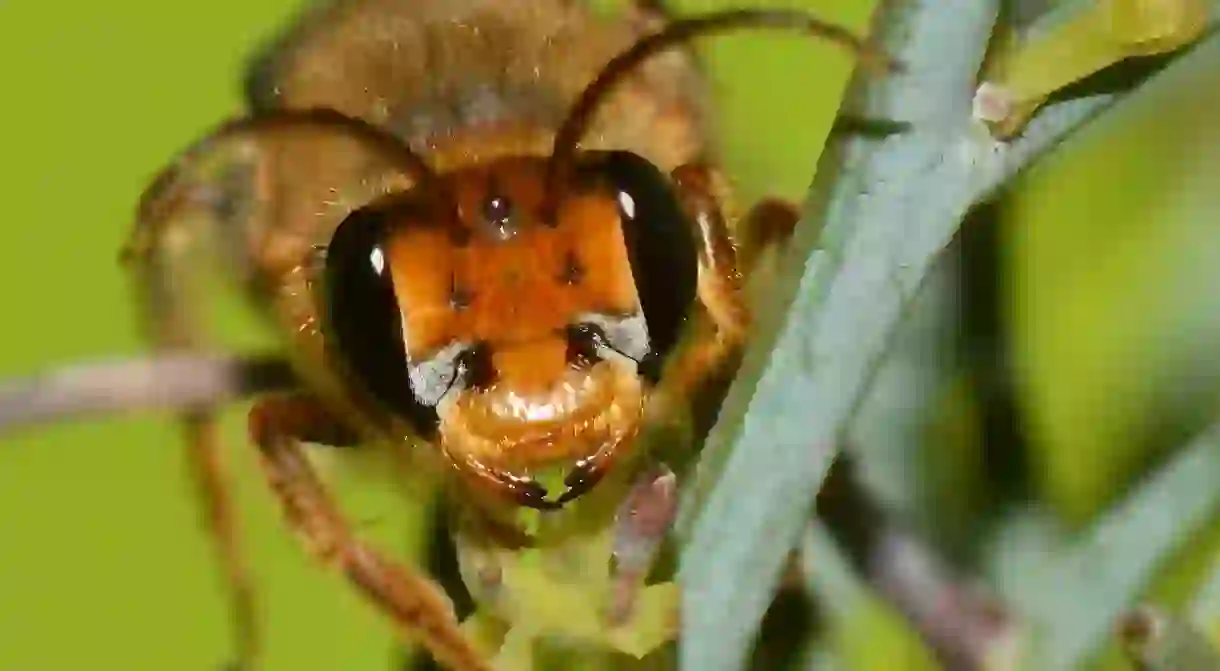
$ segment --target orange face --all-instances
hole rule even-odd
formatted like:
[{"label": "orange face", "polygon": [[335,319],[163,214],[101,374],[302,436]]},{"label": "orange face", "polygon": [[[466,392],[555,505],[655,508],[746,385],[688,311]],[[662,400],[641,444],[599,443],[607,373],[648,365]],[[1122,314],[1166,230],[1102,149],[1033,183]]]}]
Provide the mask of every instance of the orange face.
[{"label": "orange face", "polygon": [[[337,230],[327,253],[328,324],[337,339],[339,354],[369,391],[391,410],[408,418],[464,475],[533,507],[554,508],[588,490],[634,439],[649,389],[665,355],[673,346],[694,295],[697,271],[694,236],[663,175],[641,158],[613,152],[585,162],[558,200],[550,204],[544,187],[546,159],[512,158],[458,170],[428,189],[393,196],[353,213]],[[553,501],[531,474],[556,465],[568,467],[567,491]]]}]

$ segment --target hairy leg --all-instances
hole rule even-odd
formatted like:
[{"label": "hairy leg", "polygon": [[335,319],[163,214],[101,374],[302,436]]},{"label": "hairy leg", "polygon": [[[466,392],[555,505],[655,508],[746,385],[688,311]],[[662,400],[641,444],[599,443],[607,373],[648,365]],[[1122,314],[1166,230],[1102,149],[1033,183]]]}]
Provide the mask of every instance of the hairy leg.
[{"label": "hairy leg", "polygon": [[[204,524],[213,542],[226,584],[235,636],[235,667],[242,669],[252,668],[258,655],[260,639],[253,586],[240,542],[224,466],[223,447],[218,437],[216,407],[201,406],[181,413],[179,419],[186,443],[189,475],[197,497]],[[191,267],[182,245],[167,242],[190,234],[187,220],[178,220],[154,227],[147,223],[137,227],[136,234],[125,258],[136,290],[137,301],[148,336],[158,350],[199,350],[203,347],[200,317],[192,307],[200,304],[188,290]],[[142,217],[141,222],[152,221]]]},{"label": "hairy leg", "polygon": [[350,528],[314,471],[303,450],[303,443],[343,434],[346,430],[313,398],[302,394],[265,397],[252,409],[249,422],[252,439],[259,448],[270,485],[279,499],[288,522],[314,556],[321,562],[345,575],[358,590],[395,623],[403,639],[421,642],[443,666],[454,671],[489,671],[490,667],[481,652],[475,649],[461,629],[451,601],[436,584],[414,571],[393,561],[354,537]]},{"label": "hairy leg", "polygon": [[[795,208],[775,200],[765,200],[748,212],[741,227],[741,244],[734,241],[721,210],[717,184],[719,178],[712,168],[699,164],[687,164],[675,169],[672,175],[686,213],[694,226],[696,239],[701,241],[698,295],[703,311],[696,319],[694,333],[666,374],[667,386],[660,388],[653,421],[690,412],[696,437],[707,431],[725,386],[734,369],[751,322],[743,285],[766,252],[787,241],[798,218]],[[630,617],[661,543],[676,516],[676,477],[664,464],[659,463],[652,469],[643,473],[616,514],[614,544],[615,562],[609,622],[620,622]],[[678,468],[689,456],[684,449],[670,455]]]},{"label": "hairy leg", "polygon": [[733,239],[719,202],[718,174],[711,168],[702,164],[689,164],[677,167],[672,174],[685,211],[696,229],[695,238],[702,241],[698,287],[698,297],[702,307],[702,320],[697,319],[693,336],[669,371],[670,386],[661,393],[671,397],[665,401],[695,398],[702,387],[716,378],[732,372],[749,332],[751,317],[744,286],[745,281],[767,250],[786,241],[798,218],[795,209],[775,200],[764,200],[745,216],[740,245]]},{"label": "hairy leg", "polygon": [[610,603],[606,617],[611,625],[618,625],[630,619],[635,611],[637,601],[677,512],[677,486],[675,474],[662,464],[658,464],[641,474],[616,512],[613,542],[613,566]]},{"label": "hairy leg", "polygon": [[[294,337],[298,350],[317,346],[306,293],[284,290],[316,236],[323,236],[347,211],[331,201],[370,197],[368,191],[406,185],[428,172],[419,160],[391,137],[356,120],[323,109],[276,114],[228,122],[184,152],[151,183],[141,200],[134,229],[121,258],[129,268],[146,335],[160,351],[198,352],[205,348],[204,300],[193,291],[204,260],[222,261],[224,273],[246,292],[262,313]],[[239,667],[250,666],[259,652],[253,592],[238,540],[224,474],[215,421],[216,408],[203,403],[180,414],[189,449],[190,470],[228,583],[236,627]],[[286,152],[300,155],[342,157],[325,163],[326,168],[308,171],[313,181],[285,190],[277,179]],[[320,365],[308,370],[294,366],[313,385],[327,378]]]},{"label": "hairy leg", "polygon": [[747,214],[741,228],[741,239],[738,249],[738,268],[744,277],[751,278],[759,268],[759,262],[770,252],[784,246],[791,236],[800,218],[799,210],[792,204],[786,201],[775,199],[764,199],[753,206]]}]

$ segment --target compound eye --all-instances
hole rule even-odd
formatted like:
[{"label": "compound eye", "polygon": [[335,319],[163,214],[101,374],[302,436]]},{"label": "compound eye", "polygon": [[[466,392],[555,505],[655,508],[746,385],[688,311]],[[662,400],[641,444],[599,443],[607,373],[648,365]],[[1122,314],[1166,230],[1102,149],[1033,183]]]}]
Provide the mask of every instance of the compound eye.
[{"label": "compound eye", "polygon": [[621,223],[633,277],[646,321],[648,345],[646,373],[655,378],[661,362],[679,340],[689,311],[695,299],[698,272],[697,249],[693,226],[688,220],[668,176],[643,157],[627,151],[587,152],[582,158],[582,171],[607,188],[618,203]]},{"label": "compound eye", "polygon": [[326,310],[324,323],[328,346],[357,384],[385,408],[404,417],[425,437],[433,436],[437,423],[435,408],[415,394],[411,384],[411,373],[402,335],[402,319],[394,289],[385,247],[386,236],[394,210],[375,204],[351,212],[337,228],[326,251],[323,285]]}]

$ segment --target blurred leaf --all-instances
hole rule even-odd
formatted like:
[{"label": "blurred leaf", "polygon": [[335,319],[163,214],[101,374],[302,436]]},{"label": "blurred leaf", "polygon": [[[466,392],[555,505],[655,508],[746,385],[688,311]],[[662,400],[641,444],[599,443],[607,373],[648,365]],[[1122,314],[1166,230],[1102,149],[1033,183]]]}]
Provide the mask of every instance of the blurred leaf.
[{"label": "blurred leaf", "polygon": [[1177,454],[1126,500],[1112,509],[1084,538],[1062,553],[1048,553],[1034,566],[1026,566],[1021,583],[1010,596],[1035,630],[1039,668],[1050,671],[1081,668],[1107,641],[1120,614],[1137,600],[1139,594],[1168,555],[1184,545],[1220,508],[1220,425],[1215,426]]},{"label": "blurred leaf", "polygon": [[1196,39],[1203,33],[1209,18],[1209,0],[1091,0],[1086,2],[1061,5],[1053,18],[1040,22],[1037,30],[1008,46],[992,63],[985,84],[980,87],[980,98],[989,97],[982,117],[993,124],[997,137],[1010,137],[1016,134],[1034,111],[1054,92],[1127,58],[1157,54],[1177,49]]},{"label": "blurred leaf", "polygon": [[1213,354],[1220,345],[1220,292],[1198,290],[1220,282],[1214,214],[1220,206],[1214,179],[1220,168],[1220,153],[1199,150],[1220,143],[1220,116],[1202,112],[1220,105],[1220,44],[1214,36],[1195,46],[1123,106],[1082,133],[1024,178],[1004,224],[1005,318],[1011,333],[1014,367],[1032,450],[1031,470],[1040,493],[1073,524],[1086,523],[1144,464],[1206,426],[1220,396],[1220,361]]},{"label": "blurred leaf", "polygon": [[1191,609],[1191,618],[1209,635],[1214,643],[1220,643],[1220,554],[1213,554],[1213,559],[1208,577],[1196,597]]},{"label": "blurred leaf", "polygon": [[[1137,600],[1171,613],[1188,613],[1196,595],[1207,579],[1220,547],[1220,514],[1216,514],[1201,526],[1201,530],[1187,539],[1158,565],[1154,576]],[[1108,643],[1097,660],[1096,669],[1126,669],[1127,654],[1116,638]],[[1192,619],[1193,624],[1202,625],[1206,619]]]},{"label": "blurred leaf", "polygon": [[1220,513],[1183,544],[1180,551],[1167,558],[1143,596],[1144,600],[1176,611],[1190,605],[1196,598],[1211,573],[1220,549]]},{"label": "blurred leaf", "polygon": [[938,667],[928,651],[897,614],[876,599],[871,589],[857,574],[840,548],[821,523],[816,521],[807,528],[800,545],[801,568],[810,593],[818,595],[818,604],[825,612],[830,645],[819,646],[828,650],[820,656],[810,653],[809,668],[835,660],[850,669],[866,669],[879,668],[878,661],[894,671],[932,671]]},{"label": "blurred leaf", "polygon": [[684,668],[707,670],[739,668],[771,596],[785,558],[804,523],[827,468],[908,304],[971,206],[990,195],[1032,159],[1119,97],[1100,94],[1056,105],[1037,117],[1020,141],[998,146],[983,138],[971,121],[970,101],[961,92],[971,90],[997,12],[995,3],[945,2],[904,2],[893,8],[889,48],[906,66],[905,75],[888,78],[867,90],[865,116],[909,121],[910,131],[884,138],[856,138],[846,143],[842,173],[835,179],[820,171],[808,215],[817,217],[821,196],[829,198],[821,250],[813,252],[808,227],[799,227],[792,247],[807,254],[800,279],[778,288],[757,326],[756,339],[710,437],[693,486],[688,489],[679,530],[689,540],[682,553]]},{"label": "blurred leaf", "polygon": [[1136,661],[1147,671],[1213,671],[1220,668],[1220,653],[1207,638],[1188,621],[1183,618],[1153,607],[1145,606],[1126,614],[1119,624],[1119,633],[1125,647],[1132,659]]},{"label": "blurred leaf", "polygon": [[[756,326],[756,341],[704,452],[694,487],[688,489],[685,511],[697,511],[681,561],[684,639],[682,667],[704,671],[740,668],[779,576],[781,566],[804,526],[824,474],[903,311],[931,262],[951,237],[975,195],[968,101],[952,94],[969,84],[983,55],[996,13],[994,3],[936,1],[911,4],[891,17],[909,39],[891,53],[904,62],[908,73],[879,82],[874,94],[891,105],[868,113],[879,118],[917,119],[922,131],[891,137],[876,147],[859,146],[855,164],[848,167],[830,204],[821,250],[810,254],[787,318],[781,316],[798,283],[789,281]],[[793,247],[809,255],[813,241],[809,226],[799,226]],[[773,343],[774,349],[761,372],[758,358]],[[920,195],[928,195],[931,207],[911,207]],[[706,490],[722,465],[723,475],[712,490]],[[818,218],[821,212],[815,204],[806,218]],[[824,186],[830,176],[818,170]],[[753,386],[750,401],[741,401]]]},{"label": "blurred leaf", "polygon": [[947,257],[930,272],[893,339],[893,343],[852,422],[848,440],[862,484],[885,506],[902,514],[907,522],[932,541],[953,543],[970,534],[969,518],[977,512],[978,496],[987,486],[977,475],[982,462],[983,428],[978,413],[980,406],[974,386],[962,376],[961,335],[963,328],[958,282],[959,266],[958,252],[951,248]]}]

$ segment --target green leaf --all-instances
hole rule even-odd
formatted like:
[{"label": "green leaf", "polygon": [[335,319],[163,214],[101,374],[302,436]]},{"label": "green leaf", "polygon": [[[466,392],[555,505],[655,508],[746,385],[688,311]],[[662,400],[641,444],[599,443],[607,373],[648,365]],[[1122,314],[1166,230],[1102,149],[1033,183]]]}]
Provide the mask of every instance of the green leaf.
[{"label": "green leaf", "polygon": [[1011,143],[993,143],[971,117],[970,93],[996,17],[997,3],[974,0],[896,2],[884,25],[887,49],[907,65],[907,72],[864,87],[865,117],[909,121],[908,131],[883,138],[856,138],[844,144],[839,175],[820,169],[805,219],[826,218],[820,249],[813,250],[809,222],[799,227],[793,246],[807,254],[793,281],[777,292],[761,317],[757,339],[728,398],[684,502],[679,532],[686,540],[680,561],[683,602],[682,668],[706,671],[741,668],[777,582],[785,559],[806,522],[825,473],[907,306],[971,206],[991,195],[1023,167],[1123,95],[1095,94],[1053,105],[1034,118],[1021,138]]},{"label": "green leaf", "polygon": [[1148,671],[1211,671],[1220,668],[1220,653],[1205,636],[1188,620],[1153,607],[1145,606],[1128,613],[1120,624],[1120,634],[1129,655]]},{"label": "green leaf", "polygon": [[1026,578],[1011,596],[1037,631],[1039,670],[1079,669],[1107,642],[1120,615],[1131,606],[1161,563],[1220,511],[1220,425],[1216,425],[1180,452],[1127,499],[1115,507],[1073,547],[1043,559],[1044,564],[1025,568]]}]

